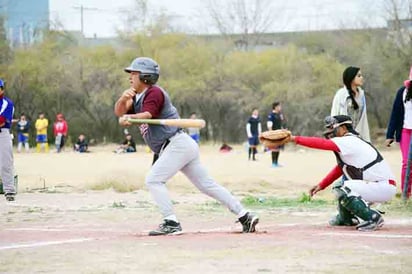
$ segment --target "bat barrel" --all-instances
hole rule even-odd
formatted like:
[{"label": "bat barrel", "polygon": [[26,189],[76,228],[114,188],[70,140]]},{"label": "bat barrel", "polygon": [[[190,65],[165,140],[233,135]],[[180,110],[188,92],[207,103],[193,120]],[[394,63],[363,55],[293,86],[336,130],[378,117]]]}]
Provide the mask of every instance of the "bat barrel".
[{"label": "bat barrel", "polygon": [[201,128],[205,127],[206,123],[203,119],[140,119],[128,118],[127,121],[131,122],[129,123],[143,124],[162,125],[178,127],[185,128]]}]

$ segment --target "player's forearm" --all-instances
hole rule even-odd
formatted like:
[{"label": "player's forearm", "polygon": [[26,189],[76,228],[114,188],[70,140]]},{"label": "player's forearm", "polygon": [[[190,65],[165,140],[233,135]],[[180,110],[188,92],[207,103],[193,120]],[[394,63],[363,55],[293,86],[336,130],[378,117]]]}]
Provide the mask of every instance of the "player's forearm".
[{"label": "player's forearm", "polygon": [[326,177],[322,179],[322,181],[318,184],[321,189],[325,189],[327,187],[340,177],[341,177],[343,173],[341,168],[337,165],[326,175]]},{"label": "player's forearm", "polygon": [[123,91],[123,92],[115,104],[114,108],[114,112],[117,117],[121,117],[123,115],[127,113],[132,109],[133,103],[133,99],[136,94],[136,90],[132,88],[130,88]]},{"label": "player's forearm", "polygon": [[145,112],[138,113],[134,114],[127,114],[126,116],[133,119],[152,119],[153,117],[150,112],[145,111]]},{"label": "player's forearm", "polygon": [[114,111],[115,115],[119,117],[125,114],[129,111],[130,107],[131,104],[130,104],[129,100],[125,99],[121,97],[121,98],[117,99],[119,100],[115,103]]},{"label": "player's forearm", "polygon": [[304,146],[317,149],[334,151],[338,152],[340,151],[338,147],[335,143],[330,140],[318,137],[297,136],[295,136],[292,139],[295,143]]},{"label": "player's forearm", "polygon": [[251,130],[251,126],[249,122],[246,126],[246,130],[247,134],[248,137],[252,136]]}]

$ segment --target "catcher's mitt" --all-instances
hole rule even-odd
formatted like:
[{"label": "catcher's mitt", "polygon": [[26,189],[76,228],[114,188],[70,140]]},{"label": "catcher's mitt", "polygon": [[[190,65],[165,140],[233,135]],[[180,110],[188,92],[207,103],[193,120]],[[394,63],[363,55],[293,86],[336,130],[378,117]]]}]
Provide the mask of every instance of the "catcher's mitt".
[{"label": "catcher's mitt", "polygon": [[291,135],[292,135],[290,131],[285,129],[280,129],[276,130],[271,130],[263,132],[261,134],[259,137],[261,143],[268,148],[275,148],[283,145],[291,141]]}]

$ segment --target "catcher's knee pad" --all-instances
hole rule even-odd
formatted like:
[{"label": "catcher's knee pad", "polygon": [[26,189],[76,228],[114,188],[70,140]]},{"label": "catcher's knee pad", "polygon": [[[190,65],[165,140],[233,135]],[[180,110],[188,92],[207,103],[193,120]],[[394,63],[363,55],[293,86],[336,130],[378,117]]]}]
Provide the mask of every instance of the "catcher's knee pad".
[{"label": "catcher's knee pad", "polygon": [[332,188],[334,189],[332,189],[336,197],[339,201],[344,198],[347,197],[349,197],[351,192],[350,188],[349,188],[345,186],[341,183],[339,183]]}]

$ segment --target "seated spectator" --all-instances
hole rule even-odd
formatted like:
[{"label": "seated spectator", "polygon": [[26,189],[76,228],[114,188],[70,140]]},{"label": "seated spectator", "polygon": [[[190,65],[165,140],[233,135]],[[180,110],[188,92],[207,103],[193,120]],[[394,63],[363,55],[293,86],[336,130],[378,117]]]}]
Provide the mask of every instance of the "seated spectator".
[{"label": "seated spectator", "polygon": [[233,149],[232,147],[225,143],[220,147],[219,151],[223,153],[231,152]]},{"label": "seated spectator", "polygon": [[136,145],[131,134],[129,133],[127,133],[124,141],[123,142],[114,152],[119,153],[131,153],[136,152]]},{"label": "seated spectator", "polygon": [[88,143],[85,137],[85,135],[81,134],[80,134],[75,144],[74,145],[74,151],[82,153],[85,152],[89,152],[88,149]]}]

